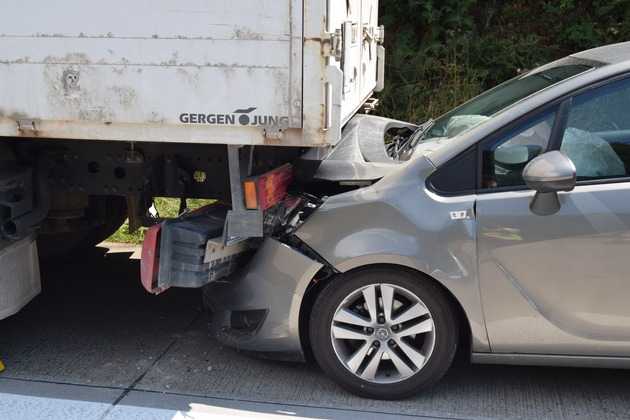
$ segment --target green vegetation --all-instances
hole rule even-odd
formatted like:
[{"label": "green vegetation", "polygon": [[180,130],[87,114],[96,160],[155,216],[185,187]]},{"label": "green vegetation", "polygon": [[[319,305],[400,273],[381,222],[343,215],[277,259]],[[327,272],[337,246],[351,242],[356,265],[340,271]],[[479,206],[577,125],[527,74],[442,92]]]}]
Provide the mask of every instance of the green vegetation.
[{"label": "green vegetation", "polygon": [[[128,221],[126,221],[124,225],[113,235],[107,241],[118,243],[137,244],[142,243],[147,228],[142,228],[134,233],[130,233]],[[180,201],[179,199],[164,198],[155,198],[155,206],[159,213],[160,217],[165,218],[177,217],[179,213]],[[213,203],[213,200],[191,199],[187,199],[187,205],[188,209],[193,210]]]},{"label": "green vegetation", "polygon": [[477,94],[526,70],[578,51],[606,44],[630,40],[630,0],[559,0],[553,1],[529,0],[401,0],[393,1],[381,0],[382,23],[386,26],[387,76],[386,90],[381,96],[382,100],[381,115],[417,122],[437,116]]}]

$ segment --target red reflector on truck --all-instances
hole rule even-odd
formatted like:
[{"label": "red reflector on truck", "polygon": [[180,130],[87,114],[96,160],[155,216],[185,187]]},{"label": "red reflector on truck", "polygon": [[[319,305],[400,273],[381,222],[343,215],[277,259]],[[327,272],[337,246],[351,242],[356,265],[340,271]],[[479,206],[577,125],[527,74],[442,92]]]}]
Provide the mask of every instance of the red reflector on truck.
[{"label": "red reflector on truck", "polygon": [[288,188],[293,180],[293,168],[291,164],[286,164],[262,175],[247,179],[244,184],[245,198],[246,208],[252,210],[259,209],[265,211],[279,203],[286,197]]},{"label": "red reflector on truck", "polygon": [[150,293],[158,295],[166,290],[158,287],[159,257],[161,225],[156,225],[149,228],[146,233],[142,248],[141,271],[141,281],[144,288]]}]

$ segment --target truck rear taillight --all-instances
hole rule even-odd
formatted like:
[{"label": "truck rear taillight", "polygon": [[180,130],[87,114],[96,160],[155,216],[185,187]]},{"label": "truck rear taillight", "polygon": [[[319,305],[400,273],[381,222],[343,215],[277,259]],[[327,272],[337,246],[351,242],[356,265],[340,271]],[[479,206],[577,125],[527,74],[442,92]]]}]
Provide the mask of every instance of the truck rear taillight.
[{"label": "truck rear taillight", "polygon": [[278,168],[259,176],[247,179],[244,183],[245,206],[249,210],[267,210],[279,203],[286,197],[288,188],[293,179],[293,167],[289,163]]}]

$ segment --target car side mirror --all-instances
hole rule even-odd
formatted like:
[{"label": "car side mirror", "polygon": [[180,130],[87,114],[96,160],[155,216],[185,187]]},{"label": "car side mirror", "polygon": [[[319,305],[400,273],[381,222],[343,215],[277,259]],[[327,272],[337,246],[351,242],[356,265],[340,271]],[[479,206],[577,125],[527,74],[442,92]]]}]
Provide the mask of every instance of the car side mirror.
[{"label": "car side mirror", "polygon": [[530,205],[531,211],[535,214],[543,216],[555,214],[559,211],[561,206],[558,196],[558,192],[565,191],[572,191],[575,187],[577,178],[575,165],[565,154],[559,151],[552,151],[539,156],[532,160],[523,170],[523,178],[528,187],[536,191],[536,194]]}]

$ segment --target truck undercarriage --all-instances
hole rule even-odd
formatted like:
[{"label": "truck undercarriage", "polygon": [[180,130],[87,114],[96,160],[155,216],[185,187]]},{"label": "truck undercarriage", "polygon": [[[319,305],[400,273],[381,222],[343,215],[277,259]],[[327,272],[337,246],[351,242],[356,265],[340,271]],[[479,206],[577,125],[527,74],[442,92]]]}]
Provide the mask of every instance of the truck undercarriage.
[{"label": "truck undercarriage", "polygon": [[[231,190],[229,172],[228,146],[208,145],[102,142],[15,139],[3,142],[3,161],[0,165],[0,228],[4,236],[17,240],[31,233],[33,228],[38,227],[42,255],[61,255],[74,249],[96,244],[108,237],[129,217],[131,229],[155,224],[156,220],[148,213],[154,197],[191,198],[213,199],[225,203],[231,203]],[[239,158],[244,176],[256,176],[294,160],[304,151],[298,148],[244,147],[239,150]]]}]

